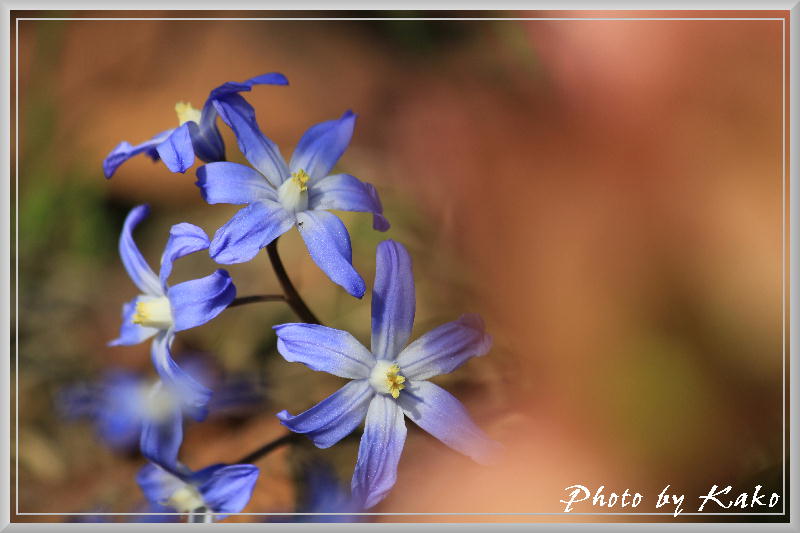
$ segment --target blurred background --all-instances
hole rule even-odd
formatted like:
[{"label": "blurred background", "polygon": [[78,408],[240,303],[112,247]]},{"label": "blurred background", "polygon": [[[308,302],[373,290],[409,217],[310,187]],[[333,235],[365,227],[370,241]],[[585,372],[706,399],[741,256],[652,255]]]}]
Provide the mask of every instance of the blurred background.
[{"label": "blurred background", "polygon": [[[370,215],[341,213],[351,233],[355,266],[372,287],[375,245],[387,236],[405,243],[414,258],[418,308],[413,338],[467,311],[482,314],[495,341],[491,353],[435,380],[463,401],[478,424],[506,447],[501,461],[487,469],[452,451],[411,424],[396,487],[375,512],[561,513],[567,485],[646,494],[639,511],[651,511],[663,486],[687,494],[687,512],[713,484],[751,492],[755,484],[780,492],[782,480],[782,22],[778,21],[387,21],[21,21],[19,25],[19,376],[19,510],[23,512],[137,512],[144,501],[133,476],[145,462],[137,452],[108,446],[90,422],[63,416],[63,390],[98,381],[112,368],[153,379],[147,343],[131,347],[106,347],[118,333],[120,305],[137,294],[115,251],[121,224],[130,207],[148,202],[153,212],[134,235],[147,260],[156,265],[171,224],[190,221],[212,234],[238,207],[204,204],[194,184],[194,169],[177,176],[142,155],[124,164],[110,182],[102,178],[101,161],[121,139],[137,143],[177,124],[174,103],[188,100],[199,109],[213,86],[276,70],[288,76],[290,87],[257,87],[248,95],[263,130],[288,156],[307,127],[351,109],[359,114],[355,135],[338,168],[376,185],[393,228],[386,235],[372,231]],[[261,303],[229,309],[209,324],[180,334],[173,352],[203,352],[219,377],[250,380],[259,397],[248,408],[187,426],[181,457],[192,469],[235,460],[284,433],[274,413],[304,410],[333,392],[344,381],[285,361],[277,354],[271,325],[296,319],[284,304]],[[282,448],[258,462],[262,473],[246,512],[294,512],[308,507],[308,468],[325,463],[334,482],[349,487],[360,435],[360,430],[328,451],[304,443]],[[294,230],[280,240],[281,255],[299,291],[324,323],[369,340],[370,292],[359,302],[323,277]],[[241,296],[279,291],[264,253],[250,263],[228,267]],[[216,267],[205,253],[179,260],[172,283],[205,275]],[[370,520],[486,520],[475,516],[377,516]],[[230,132],[220,123],[230,160],[244,161]],[[493,516],[491,520],[558,520],[560,516]],[[16,517],[20,521],[75,520],[68,517]],[[239,516],[228,521],[255,521],[265,517]],[[577,512],[605,511],[583,504]]]}]

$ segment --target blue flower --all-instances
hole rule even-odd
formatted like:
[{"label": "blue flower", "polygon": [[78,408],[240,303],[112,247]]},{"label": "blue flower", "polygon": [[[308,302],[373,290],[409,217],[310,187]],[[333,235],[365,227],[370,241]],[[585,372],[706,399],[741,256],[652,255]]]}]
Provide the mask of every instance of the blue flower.
[{"label": "blue flower", "polygon": [[[88,417],[93,421],[99,437],[111,447],[118,450],[131,449],[140,443],[143,424],[158,422],[175,409],[184,409],[184,402],[175,392],[164,387],[160,382],[124,369],[110,369],[97,383],[72,385],[58,392],[56,405],[60,413],[69,418]],[[215,389],[208,406],[209,412],[232,412],[238,409],[250,407],[264,400],[254,381],[243,379],[219,381],[212,377],[212,369],[205,360],[195,356],[181,359],[181,366],[190,375],[204,385]]]},{"label": "blue flower", "polygon": [[403,246],[390,240],[378,244],[375,281],[372,300],[372,328],[371,351],[367,349],[349,333],[320,325],[294,323],[275,326],[278,350],[287,361],[300,362],[314,370],[323,371],[352,380],[332,395],[308,410],[295,416],[283,411],[277,415],[283,424],[294,432],[307,434],[318,448],[330,447],[351,432],[366,418],[365,427],[351,484],[354,500],[366,508],[372,507],[384,498],[395,483],[398,464],[406,436],[405,416],[448,446],[481,462],[487,462],[499,445],[490,439],[473,423],[462,404],[445,390],[426,380],[437,375],[451,372],[472,357],[487,354],[491,345],[491,338],[485,331],[483,321],[476,315],[464,315],[459,320],[439,326],[407,345],[415,315],[415,291],[410,257]]},{"label": "blue flower", "polygon": [[197,184],[204,199],[210,204],[224,203],[246,205],[216,232],[209,249],[210,254],[218,263],[229,264],[249,261],[263,248],[294,226],[298,228],[312,258],[331,280],[343,287],[353,296],[362,297],[366,288],[363,280],[352,266],[352,253],[349,235],[342,221],[328,210],[372,212],[374,229],[385,231],[389,226],[375,188],[348,174],[328,175],[349,144],[357,117],[348,110],[341,118],[317,124],[306,131],[287,165],[277,146],[261,132],[253,116],[235,98],[216,102],[221,118],[234,130],[240,149],[253,167],[229,162],[214,162],[199,168]]},{"label": "blue flower", "polygon": [[[178,127],[160,132],[150,139],[134,146],[124,140],[112,150],[103,162],[103,169],[106,178],[111,178],[118,167],[133,156],[144,153],[156,161],[162,159],[171,172],[184,172],[193,165],[195,156],[206,162],[225,160],[225,147],[216,124],[217,111],[214,103],[233,97],[239,107],[244,100],[238,93],[251,90],[252,86],[257,84],[288,85],[287,79],[280,73],[268,73],[249,79],[242,83],[228,82],[212,90],[201,111],[193,108],[189,103],[180,102],[174,106],[180,123]],[[245,101],[244,106],[251,107]]]},{"label": "blue flower", "polygon": [[165,506],[181,513],[190,513],[190,521],[202,521],[207,522],[224,519],[228,514],[240,512],[248,503],[259,474],[259,468],[250,464],[238,464],[234,465],[216,464],[197,471],[193,471],[181,463],[163,466],[155,463],[149,463],[142,468],[137,475],[137,481],[145,496],[152,505]]},{"label": "blue flower", "polygon": [[132,237],[132,231],[149,213],[147,205],[140,205],[131,210],[125,221],[119,243],[119,250],[124,265],[129,275],[142,293],[123,306],[120,336],[108,344],[113,346],[138,344],[152,337],[151,353],[153,364],[166,386],[176,389],[188,409],[192,410],[192,416],[199,420],[204,418],[211,391],[189,375],[176,364],[171,355],[170,349],[175,333],[201,325],[211,320],[226,308],[235,298],[236,290],[228,273],[221,269],[206,277],[184,282],[170,287],[167,282],[175,260],[188,254],[207,249],[209,244],[208,238],[201,228],[185,222],[172,226],[169,238],[162,256],[159,276],[156,276],[142,256]]}]

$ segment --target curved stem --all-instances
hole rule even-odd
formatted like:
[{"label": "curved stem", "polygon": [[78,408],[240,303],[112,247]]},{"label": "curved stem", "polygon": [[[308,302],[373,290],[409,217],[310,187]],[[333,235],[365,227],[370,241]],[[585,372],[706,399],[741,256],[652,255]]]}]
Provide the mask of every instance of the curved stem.
[{"label": "curved stem", "polygon": [[316,324],[322,324],[305,303],[293,285],[287,274],[279,255],[277,247],[277,239],[274,239],[266,248],[271,264],[280,283],[284,293],[286,301],[299,318],[307,323]]},{"label": "curved stem", "polygon": [[235,298],[229,306],[228,304],[228,308],[251,303],[263,302],[278,301],[286,301],[285,295],[275,294],[271,294],[269,295],[255,295]]},{"label": "curved stem", "polygon": [[252,463],[264,456],[277,449],[294,441],[299,441],[304,435],[290,432],[274,440],[269,442],[238,460],[235,464],[243,464]]}]

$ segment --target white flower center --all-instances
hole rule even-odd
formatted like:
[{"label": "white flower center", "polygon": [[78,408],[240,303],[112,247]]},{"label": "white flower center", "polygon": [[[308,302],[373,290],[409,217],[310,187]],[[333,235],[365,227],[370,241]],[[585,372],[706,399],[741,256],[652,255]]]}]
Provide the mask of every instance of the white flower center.
[{"label": "white flower center", "polygon": [[186,102],[179,102],[175,104],[175,109],[180,125],[192,121],[199,125],[201,117],[201,111],[192,107],[190,103]]},{"label": "white flower center", "polygon": [[406,381],[405,377],[400,374],[400,368],[396,363],[379,359],[373,368],[369,379],[371,384],[375,391],[381,394],[389,394],[395,399],[399,397],[400,391],[405,388],[404,382]]},{"label": "white flower center", "polygon": [[205,504],[200,493],[195,486],[185,484],[173,493],[168,499],[167,504],[179,512],[191,512],[205,507]]},{"label": "white flower center", "polygon": [[132,319],[133,323],[146,327],[150,327],[160,329],[167,329],[173,325],[173,321],[169,299],[165,296],[140,296],[137,301],[136,306],[135,313]]},{"label": "white flower center", "polygon": [[278,189],[278,198],[283,207],[288,211],[294,213],[304,211],[308,209],[308,190],[307,183],[311,177],[302,169],[292,174],[290,178],[284,181]]}]

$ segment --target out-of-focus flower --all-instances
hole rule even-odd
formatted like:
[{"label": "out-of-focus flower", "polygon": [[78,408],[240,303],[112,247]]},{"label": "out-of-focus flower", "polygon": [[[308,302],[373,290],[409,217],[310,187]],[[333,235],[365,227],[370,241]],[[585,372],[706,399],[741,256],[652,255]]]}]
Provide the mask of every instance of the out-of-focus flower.
[{"label": "out-of-focus flower", "polygon": [[376,263],[376,276],[372,300],[372,329],[371,352],[347,332],[318,325],[294,323],[275,326],[278,350],[287,361],[300,362],[314,370],[322,371],[353,380],[315,406],[293,417],[285,410],[276,415],[289,430],[308,435],[318,448],[330,447],[352,431],[366,418],[351,486],[354,499],[364,508],[372,507],[384,498],[396,481],[397,467],[406,436],[404,415],[445,444],[479,462],[487,463],[499,445],[487,437],[472,421],[462,404],[445,390],[426,380],[437,375],[451,372],[472,357],[487,354],[491,345],[491,338],[485,331],[483,321],[476,315],[464,315],[459,320],[439,326],[406,346],[412,329],[415,311],[415,290],[410,258],[403,245],[387,239],[378,245]]},{"label": "out-of-focus flower", "polygon": [[288,85],[287,79],[280,73],[267,73],[242,82],[228,82],[212,90],[202,109],[198,110],[185,102],[178,102],[175,107],[180,126],[159,133],[150,139],[137,145],[132,145],[126,141],[120,142],[103,161],[103,169],[106,178],[111,178],[118,167],[133,156],[144,153],[155,161],[162,159],[171,172],[184,172],[193,165],[195,156],[206,162],[225,161],[225,147],[216,124],[217,113],[215,103],[236,95],[244,102],[238,93],[251,90],[256,84]]},{"label": "out-of-focus flower", "polygon": [[199,326],[213,319],[232,302],[236,294],[236,289],[228,273],[221,269],[206,277],[181,283],[170,287],[167,282],[175,260],[188,254],[207,249],[209,244],[208,238],[202,228],[186,223],[173,225],[162,256],[159,276],[156,276],[142,256],[133,239],[132,232],[138,223],[147,216],[149,210],[146,205],[140,205],[131,210],[125,221],[119,243],[120,255],[128,274],[142,293],[123,306],[120,336],[108,344],[113,345],[133,345],[154,337],[151,349],[152,362],[165,385],[178,391],[179,396],[194,418],[199,420],[205,417],[211,391],[189,375],[176,364],[170,353],[170,346],[177,332]]},{"label": "out-of-focus flower", "polygon": [[239,512],[248,504],[260,470],[252,464],[238,464],[234,465],[216,464],[198,471],[193,471],[179,463],[171,470],[150,462],[142,468],[137,475],[137,482],[148,500],[153,504],[168,507],[178,512],[190,514],[189,521],[209,522],[224,519],[228,514]]},{"label": "out-of-focus flower", "polygon": [[373,212],[373,227],[381,232],[390,228],[374,186],[347,174],[328,175],[349,144],[357,117],[348,110],[341,118],[316,124],[305,132],[287,166],[277,146],[261,132],[255,119],[248,111],[243,98],[216,101],[220,116],[235,132],[240,149],[253,167],[229,162],[210,163],[198,169],[198,186],[204,199],[210,204],[224,203],[246,205],[216,232],[208,251],[217,263],[230,264],[249,261],[262,249],[293,226],[298,228],[312,258],[331,280],[343,287],[353,296],[363,297],[366,284],[352,265],[352,252],[349,234],[342,221],[328,210]]},{"label": "out-of-focus flower", "polygon": [[[94,422],[99,437],[113,448],[123,450],[131,449],[140,443],[143,422],[158,422],[170,411],[183,408],[182,400],[158,382],[140,374],[122,369],[113,369],[106,372],[102,379],[95,383],[73,385],[61,390],[57,397],[57,407],[60,413],[69,418],[87,417]],[[234,381],[213,379],[211,369],[205,359],[193,356],[181,358],[180,364],[183,369],[200,383],[214,391],[208,406],[210,413],[220,412],[233,413],[261,402],[263,397],[253,380],[239,379]]]},{"label": "out-of-focus flower", "polygon": [[358,516],[343,513],[356,513],[362,510],[351,496],[350,490],[342,485],[332,469],[327,463],[315,462],[307,467],[304,472],[305,496],[303,501],[298,506],[297,513],[314,513],[307,515],[296,515],[296,522],[352,522],[360,520]]}]

